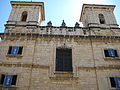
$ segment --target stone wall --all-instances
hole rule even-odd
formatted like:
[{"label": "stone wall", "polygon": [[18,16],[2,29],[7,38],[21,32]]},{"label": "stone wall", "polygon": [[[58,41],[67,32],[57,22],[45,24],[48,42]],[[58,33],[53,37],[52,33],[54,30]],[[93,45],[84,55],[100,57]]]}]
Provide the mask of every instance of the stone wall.
[{"label": "stone wall", "polygon": [[[113,48],[117,49],[118,53],[119,57],[120,56],[119,49],[119,42],[120,42],[119,38],[105,38],[85,37],[74,37],[54,36],[45,36],[19,35],[4,35],[4,40],[0,42],[0,52],[1,50],[0,59],[0,73],[3,74],[14,74],[18,75],[17,81],[17,85],[14,87],[17,87],[17,90],[62,90],[60,89],[67,90],[109,90],[111,87],[109,79],[109,77],[113,76],[117,76],[120,77],[119,66],[120,68],[120,60],[119,58],[115,59],[110,59],[105,58],[104,53],[104,49],[107,48]],[[72,48],[72,55],[73,69],[73,73],[67,73],[55,72],[56,53],[56,49],[57,47],[61,47],[64,46]],[[7,55],[8,50],[9,46],[23,46],[23,52],[22,56],[18,57],[12,57]]]}]

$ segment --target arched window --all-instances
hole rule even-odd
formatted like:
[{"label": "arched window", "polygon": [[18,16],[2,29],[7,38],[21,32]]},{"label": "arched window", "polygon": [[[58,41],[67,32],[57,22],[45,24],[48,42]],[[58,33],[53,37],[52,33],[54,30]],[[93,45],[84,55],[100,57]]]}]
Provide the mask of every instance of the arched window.
[{"label": "arched window", "polygon": [[100,24],[105,24],[105,19],[103,14],[99,14],[99,18]]},{"label": "arched window", "polygon": [[27,11],[24,11],[22,14],[21,21],[26,21],[27,19]]}]

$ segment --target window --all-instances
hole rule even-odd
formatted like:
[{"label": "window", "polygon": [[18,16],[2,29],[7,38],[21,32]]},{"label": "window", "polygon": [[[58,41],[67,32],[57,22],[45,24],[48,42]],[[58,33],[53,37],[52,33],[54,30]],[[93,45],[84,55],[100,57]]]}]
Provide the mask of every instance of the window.
[{"label": "window", "polygon": [[103,14],[99,14],[99,20],[100,24],[105,24],[105,19]]},{"label": "window", "polygon": [[17,46],[10,46],[8,52],[9,55],[12,56],[17,56],[22,54],[23,47]]},{"label": "window", "polygon": [[27,11],[24,11],[22,14],[21,21],[26,21],[27,19]]},{"label": "window", "polygon": [[110,77],[109,80],[110,78],[110,83],[112,88],[120,89],[120,77]]},{"label": "window", "polygon": [[113,49],[105,49],[104,52],[105,53],[105,57],[114,57],[112,58],[118,57],[117,50]]},{"label": "window", "polygon": [[72,49],[64,48],[57,48],[56,51],[56,71],[60,71],[71,72],[73,71],[72,66]]},{"label": "window", "polygon": [[11,85],[16,85],[17,77],[17,75],[8,75],[2,74],[0,78],[0,85],[3,85],[3,87],[11,87]]}]

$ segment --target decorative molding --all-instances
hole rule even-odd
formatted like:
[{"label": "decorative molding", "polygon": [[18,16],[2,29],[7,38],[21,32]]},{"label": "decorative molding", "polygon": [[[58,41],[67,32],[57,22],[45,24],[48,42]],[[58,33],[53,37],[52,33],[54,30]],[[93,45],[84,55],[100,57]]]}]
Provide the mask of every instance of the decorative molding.
[{"label": "decorative molding", "polygon": [[61,49],[70,49],[72,48],[68,46],[64,43],[65,44],[58,47],[56,48]]},{"label": "decorative molding", "polygon": [[[8,63],[0,63],[0,66],[10,67],[14,66],[15,67],[19,67],[32,68],[49,68],[51,67],[47,65],[33,64],[22,64],[18,63],[14,64]],[[103,70],[108,69],[118,69],[119,70],[120,69],[120,65],[111,65],[107,66],[103,66],[89,67],[79,67],[78,65],[78,69],[85,70],[96,70],[94,69],[99,70],[105,69]],[[62,74],[60,73],[58,73],[58,74]],[[65,72],[64,74],[66,74]],[[57,74],[57,73],[56,73],[56,74]]]},{"label": "decorative molding", "polygon": [[8,63],[0,63],[0,66],[10,67],[14,67],[12,66],[17,67],[32,68],[49,68],[50,66],[45,65],[33,64],[22,64],[18,63],[14,64]]},{"label": "decorative molding", "polygon": [[120,65],[111,65],[107,66],[102,66],[90,67],[78,67],[78,69],[85,70],[99,70],[112,69],[118,69],[119,70],[120,69]]},{"label": "decorative molding", "polygon": [[0,36],[4,36],[2,35],[7,36],[7,35],[10,36],[8,35],[13,36],[47,36],[51,37],[49,36],[60,37],[73,37],[86,38],[106,38],[119,39],[120,37],[120,36],[105,36],[91,35],[64,35],[60,34],[62,35],[49,34],[45,34],[33,33],[0,33]]}]

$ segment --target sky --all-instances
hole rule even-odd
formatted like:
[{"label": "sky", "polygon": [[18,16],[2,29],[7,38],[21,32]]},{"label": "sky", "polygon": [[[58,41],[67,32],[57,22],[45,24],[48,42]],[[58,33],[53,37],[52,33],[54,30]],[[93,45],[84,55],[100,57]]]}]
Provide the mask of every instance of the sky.
[{"label": "sky", "polygon": [[74,27],[75,23],[78,22],[79,22],[82,6],[84,4],[97,4],[112,5],[116,5],[116,7],[114,11],[114,12],[118,25],[120,25],[120,0],[0,0],[0,33],[3,33],[4,31],[4,24],[6,24],[6,20],[7,22],[11,11],[11,8],[10,1],[27,1],[40,2],[44,2],[45,14],[45,21],[42,22],[42,26],[46,26],[48,21],[51,21],[53,26],[60,26],[62,22],[62,20],[64,20],[66,24],[66,26]]}]

